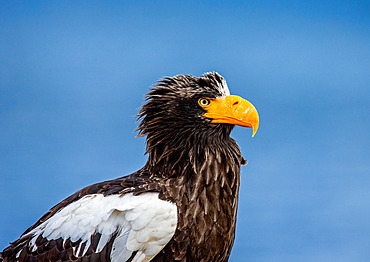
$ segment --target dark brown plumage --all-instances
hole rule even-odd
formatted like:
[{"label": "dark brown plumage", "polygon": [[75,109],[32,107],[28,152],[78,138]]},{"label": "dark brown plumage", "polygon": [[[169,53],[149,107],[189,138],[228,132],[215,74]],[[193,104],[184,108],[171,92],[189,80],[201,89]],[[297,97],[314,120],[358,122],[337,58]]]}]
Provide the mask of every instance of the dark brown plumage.
[{"label": "dark brown plumage", "polygon": [[[201,98],[213,99],[228,96],[228,91],[225,80],[217,73],[208,73],[200,77],[189,75],[180,75],[160,80],[147,95],[146,101],[139,114],[140,123],[138,127],[139,136],[146,136],[148,160],[144,167],[131,175],[89,186],[75,193],[52,208],[17,240],[4,250],[2,254],[4,262],[17,261],[16,255],[19,255],[18,261],[109,261],[113,242],[117,236],[113,234],[102,251],[97,253],[97,245],[101,236],[98,232],[91,236],[91,245],[83,256],[84,245],[78,254],[72,248],[80,243],[62,239],[49,240],[41,236],[36,240],[37,250],[33,250],[29,247],[32,236],[27,234],[55,215],[58,211],[85,196],[93,194],[120,195],[131,193],[138,196],[145,192],[159,192],[159,198],[177,204],[177,226],[173,237],[151,261],[227,261],[234,242],[240,180],[240,168],[245,162],[235,141],[229,135],[235,125],[228,123],[214,123],[212,118],[203,116],[209,109],[198,104]],[[136,254],[135,250],[128,261],[133,260]]]}]

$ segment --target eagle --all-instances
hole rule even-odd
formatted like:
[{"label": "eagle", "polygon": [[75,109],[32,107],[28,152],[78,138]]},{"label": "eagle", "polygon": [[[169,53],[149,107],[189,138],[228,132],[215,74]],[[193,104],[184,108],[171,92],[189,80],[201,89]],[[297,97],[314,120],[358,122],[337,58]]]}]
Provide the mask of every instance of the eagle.
[{"label": "eagle", "polygon": [[235,140],[229,136],[235,125],[253,128],[253,137],[258,128],[259,118],[256,108],[248,101],[238,96],[230,94],[226,81],[221,75],[215,72],[209,72],[198,77],[191,75],[179,75],[163,78],[154,84],[146,96],[146,100],[138,115],[138,136],[146,136],[146,153],[148,157],[146,164],[139,170],[129,175],[115,179],[90,185],[78,191],[54,206],[16,240],[3,250],[1,257],[2,262],[25,261],[77,261],[82,262],[105,261],[227,261],[234,243],[237,213],[241,166],[246,163]]}]

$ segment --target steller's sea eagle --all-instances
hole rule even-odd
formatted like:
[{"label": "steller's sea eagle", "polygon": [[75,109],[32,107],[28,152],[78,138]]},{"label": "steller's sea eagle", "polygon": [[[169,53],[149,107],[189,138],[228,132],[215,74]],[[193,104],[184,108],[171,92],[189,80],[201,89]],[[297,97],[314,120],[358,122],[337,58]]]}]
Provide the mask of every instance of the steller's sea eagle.
[{"label": "steller's sea eagle", "polygon": [[235,125],[253,128],[253,136],[258,129],[259,119],[256,109],[251,103],[238,96],[230,95],[225,79],[217,73],[207,73],[199,77],[188,75],[179,75],[172,77],[165,77],[155,84],[146,97],[146,102],[140,110],[138,117],[141,122],[138,127],[139,136],[146,136],[146,151],[148,159],[144,167],[128,176],[91,185],[73,194],[52,208],[0,254],[3,262],[24,261],[79,261],[83,262],[102,261],[227,261],[233,245],[235,233],[241,165],[246,163],[236,142],[230,137],[230,133]]}]

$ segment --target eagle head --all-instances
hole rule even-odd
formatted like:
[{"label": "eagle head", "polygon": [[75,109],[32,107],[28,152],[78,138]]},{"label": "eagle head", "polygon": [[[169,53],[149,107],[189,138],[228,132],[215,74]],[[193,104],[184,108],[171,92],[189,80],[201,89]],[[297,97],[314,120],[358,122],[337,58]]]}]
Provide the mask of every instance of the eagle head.
[{"label": "eagle head", "polygon": [[[184,163],[183,157],[185,152],[196,152],[190,155],[207,154],[208,150],[228,153],[230,147],[238,148],[235,141],[228,136],[235,125],[253,128],[253,137],[258,128],[259,118],[255,107],[249,102],[241,97],[230,94],[227,84],[224,78],[214,71],[198,77],[191,75],[179,75],[163,78],[157,82],[146,96],[146,102],[140,110],[138,117],[141,121],[137,129],[140,136],[146,136],[146,153],[149,154],[148,166],[159,168],[161,161],[166,169],[173,166],[180,162]],[[168,165],[167,161],[177,159],[173,165]]]},{"label": "eagle head", "polygon": [[173,77],[167,77],[163,78],[157,82],[146,96],[146,102],[142,107],[138,115],[141,122],[137,130],[139,130],[139,136],[147,135],[147,143],[159,137],[165,137],[174,133],[178,136],[189,132],[193,133],[212,134],[225,130],[229,133],[235,124],[236,125],[253,128],[253,137],[257,131],[259,122],[259,117],[256,109],[251,103],[241,97],[230,94],[226,81],[220,74],[215,72],[211,73],[207,73],[199,77],[191,75],[177,75]]}]

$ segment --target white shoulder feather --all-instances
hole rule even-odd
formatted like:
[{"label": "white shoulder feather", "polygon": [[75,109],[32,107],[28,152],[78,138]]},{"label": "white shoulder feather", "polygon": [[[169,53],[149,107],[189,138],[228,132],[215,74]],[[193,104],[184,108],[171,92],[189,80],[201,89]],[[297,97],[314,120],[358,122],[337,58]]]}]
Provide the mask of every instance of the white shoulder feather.
[{"label": "white shoulder feather", "polygon": [[[104,196],[100,194],[87,195],[63,208],[47,220],[31,231],[26,235],[33,235],[28,247],[33,251],[37,251],[36,240],[40,235],[48,240],[61,238],[65,240],[70,239],[73,243],[81,239],[80,244],[73,249],[75,256],[84,256],[91,244],[91,237],[98,232],[101,236],[95,252],[100,252],[107,244],[113,235],[116,235],[112,247],[110,255],[112,262],[119,261],[126,261],[132,256],[133,252],[137,251],[133,261],[150,261],[154,256],[160,252],[173,236],[175,232],[177,224],[177,208],[175,204],[167,201],[160,200],[157,193],[150,192],[135,196],[131,193],[123,195],[114,195]],[[81,254],[81,249],[84,243],[86,244]]]}]

